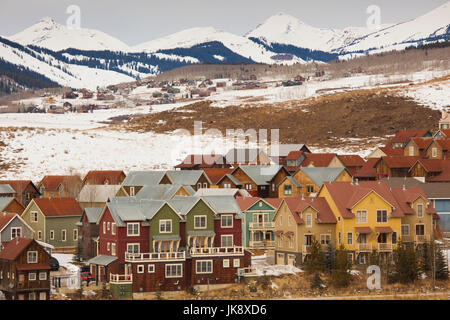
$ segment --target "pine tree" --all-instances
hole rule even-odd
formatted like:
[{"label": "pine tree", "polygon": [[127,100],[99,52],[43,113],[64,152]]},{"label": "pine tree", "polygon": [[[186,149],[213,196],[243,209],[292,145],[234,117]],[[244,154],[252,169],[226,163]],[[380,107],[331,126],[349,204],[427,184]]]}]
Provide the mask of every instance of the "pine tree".
[{"label": "pine tree", "polygon": [[323,283],[321,278],[319,272],[315,272],[311,282],[311,289],[315,289],[317,288],[322,289],[322,283]]},{"label": "pine tree", "polygon": [[321,252],[321,246],[318,240],[313,239],[311,244],[310,247],[310,253],[305,263],[305,270],[310,273],[318,272],[322,271],[323,267],[323,260]]},{"label": "pine tree", "polygon": [[337,287],[344,287],[348,286],[351,280],[351,274],[347,271],[351,269],[351,264],[348,258],[346,250],[345,252],[345,248],[342,244],[336,252],[336,266],[332,273],[332,280],[333,284]]},{"label": "pine tree", "polygon": [[450,277],[449,276],[448,264],[442,250],[439,246],[436,246],[436,250],[435,257],[436,260],[435,265],[435,278],[441,280],[446,280]]},{"label": "pine tree", "polygon": [[334,269],[336,261],[336,251],[332,244],[330,242],[327,246],[324,256],[323,261],[323,270],[328,273],[331,274],[333,269]]},{"label": "pine tree", "polygon": [[417,257],[413,246],[409,246],[407,249],[402,243],[399,243],[397,247],[394,251],[394,256],[395,272],[392,280],[403,283],[408,283],[412,282],[418,278],[419,272],[419,266]]},{"label": "pine tree", "polygon": [[380,265],[380,259],[378,251],[375,248],[369,255],[369,265]]},{"label": "pine tree", "polygon": [[418,258],[419,256],[419,268],[421,272],[428,272],[432,270],[433,258],[434,260],[433,254],[433,250],[434,248],[433,243],[429,243],[425,242],[422,247],[419,251]]}]

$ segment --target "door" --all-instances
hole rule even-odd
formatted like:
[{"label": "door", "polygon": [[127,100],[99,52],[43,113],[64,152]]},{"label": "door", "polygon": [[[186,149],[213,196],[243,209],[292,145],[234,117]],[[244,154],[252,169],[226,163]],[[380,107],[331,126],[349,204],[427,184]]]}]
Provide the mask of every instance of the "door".
[{"label": "door", "polygon": [[293,265],[294,267],[295,263],[295,255],[289,254],[288,255],[287,260],[287,264],[289,265]]},{"label": "door", "polygon": [[422,235],[423,237],[424,233],[424,226],[423,224],[420,224],[416,225],[416,235]]},{"label": "door", "polygon": [[305,244],[306,246],[310,246],[312,243],[312,235],[305,235]]},{"label": "door", "polygon": [[387,243],[387,234],[385,233],[380,233],[378,237],[378,243]]}]

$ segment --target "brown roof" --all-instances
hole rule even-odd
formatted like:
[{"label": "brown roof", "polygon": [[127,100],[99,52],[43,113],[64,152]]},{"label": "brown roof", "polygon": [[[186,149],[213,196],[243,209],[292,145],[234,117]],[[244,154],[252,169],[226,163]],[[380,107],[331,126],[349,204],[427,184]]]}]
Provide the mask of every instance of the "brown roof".
[{"label": "brown roof", "polygon": [[62,216],[82,216],[82,211],[76,200],[73,198],[37,198],[33,200],[45,216],[49,217]]},{"label": "brown roof", "polygon": [[354,176],[354,177],[359,178],[371,178],[371,177],[375,178],[376,176],[376,171],[375,164],[378,162],[379,158],[369,158],[362,167],[358,170]]},{"label": "brown roof", "polygon": [[389,140],[390,143],[407,143],[410,138],[415,137],[422,137],[429,131],[427,130],[402,130],[398,132],[397,133],[394,137]]},{"label": "brown roof", "polygon": [[82,181],[80,177],[72,175],[67,175],[53,176],[47,175],[49,176],[44,176],[44,177],[39,184],[40,186],[42,183],[46,191],[56,191],[59,185],[62,184],[66,189],[68,185],[73,184],[79,182],[81,183]]},{"label": "brown roof", "polygon": [[446,137],[450,137],[450,129],[440,129],[440,130]]},{"label": "brown roof", "polygon": [[307,153],[305,158],[301,164],[302,168],[311,164],[315,167],[328,167],[328,166],[332,160],[337,155],[334,153]]},{"label": "brown roof", "polygon": [[412,139],[414,142],[419,148],[419,149],[426,150],[433,141],[434,140],[430,137],[431,138],[414,137],[416,138],[412,138]]},{"label": "brown roof", "polygon": [[388,156],[400,156],[404,155],[404,151],[403,149],[399,147],[395,148],[389,147],[385,146],[387,147],[380,147],[379,149]]},{"label": "brown roof", "polygon": [[2,230],[16,215],[16,213],[11,213],[1,212],[0,215],[0,230]]},{"label": "brown roof", "polygon": [[[443,151],[444,150],[450,150],[450,139],[436,139],[435,141],[439,144]],[[450,135],[447,136],[450,137]]]},{"label": "brown roof", "polygon": [[381,157],[382,160],[387,164],[389,168],[411,168],[419,158],[420,157],[404,156],[387,156],[385,157]]},{"label": "brown roof", "polygon": [[4,245],[4,249],[0,252],[0,259],[10,260],[12,261],[16,259],[34,240],[33,239],[25,238],[17,238],[11,241],[10,241]]},{"label": "brown roof", "polygon": [[303,152],[302,150],[296,150],[298,151],[293,151],[289,152],[289,153],[286,157],[285,159],[288,160],[297,160]]},{"label": "brown roof", "polygon": [[390,177],[382,179],[389,187],[396,188],[402,188],[403,184],[407,189],[417,187],[422,189],[428,198],[446,198],[450,199],[450,182],[444,182],[434,183],[436,182],[428,183],[430,182],[425,183],[418,180],[412,177],[403,178],[397,177]]},{"label": "brown roof", "polygon": [[348,168],[349,167],[362,167],[365,163],[364,159],[358,155],[338,155],[338,157],[344,165],[345,166]]},{"label": "brown roof", "polygon": [[210,180],[212,184],[216,185],[222,177],[226,175],[227,174],[232,174],[230,173],[234,170],[230,168],[206,168],[202,170],[206,173],[204,174],[207,175]]},{"label": "brown roof", "polygon": [[441,160],[440,164],[441,166],[441,173],[438,175],[428,179],[428,181],[433,182],[450,182],[450,159],[446,160]]},{"label": "brown roof", "polygon": [[445,162],[448,161],[449,161],[450,164],[450,160],[430,159],[418,159],[415,164],[418,162],[419,163],[420,163],[425,170],[430,173],[431,172],[435,173],[437,172],[441,172],[443,171],[443,167],[445,167]]},{"label": "brown roof", "polygon": [[356,232],[363,234],[368,234],[372,233],[372,229],[370,227],[366,226],[367,227],[355,227]]},{"label": "brown roof", "polygon": [[88,172],[84,178],[83,183],[86,184],[104,184],[105,181],[108,180],[108,184],[120,184],[121,182],[121,176],[125,176],[124,172],[120,170],[98,171],[93,170]]},{"label": "brown roof", "polygon": [[30,184],[38,191],[38,190],[31,180],[0,180],[0,184],[9,184],[15,191],[18,195],[22,194],[25,188]]},{"label": "brown roof", "polygon": [[393,231],[391,227],[389,226],[376,226],[375,229],[377,232],[384,233],[392,233]]},{"label": "brown roof", "polygon": [[222,155],[215,155],[211,154],[207,155],[200,154],[194,155],[196,154],[190,154],[179,164],[174,167],[177,168],[192,168],[198,166],[201,168],[207,168],[211,167],[215,164],[222,164],[224,163],[224,159]]}]

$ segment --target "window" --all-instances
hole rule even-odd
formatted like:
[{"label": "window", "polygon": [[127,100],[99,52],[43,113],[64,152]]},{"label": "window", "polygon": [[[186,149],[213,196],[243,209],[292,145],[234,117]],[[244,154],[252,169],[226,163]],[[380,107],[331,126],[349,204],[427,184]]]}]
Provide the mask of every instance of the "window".
[{"label": "window", "polygon": [[34,211],[33,210],[30,214],[31,223],[32,222],[38,222],[38,212]]},{"label": "window", "polygon": [[112,235],[116,235],[116,230],[117,226],[116,223],[113,222],[111,228],[112,226]]},{"label": "window", "polygon": [[36,273],[29,273],[28,276],[28,280],[31,281],[35,281],[36,279]]},{"label": "window", "polygon": [[110,222],[107,222],[107,231],[110,231],[110,226],[111,228]]},{"label": "window", "polygon": [[312,216],[311,214],[307,214],[306,217],[306,225],[307,227],[311,227],[312,225]]},{"label": "window", "polygon": [[348,260],[352,265],[353,263],[353,253],[348,253]]},{"label": "window", "polygon": [[36,300],[36,293],[34,292],[30,292],[29,295],[29,300]]},{"label": "window", "polygon": [[127,246],[127,252],[130,253],[140,253],[140,244],[138,243],[128,243]]},{"label": "window", "polygon": [[159,229],[160,233],[171,233],[172,231],[172,220],[160,220],[159,223]]},{"label": "window", "polygon": [[130,187],[130,196],[135,196],[135,187]]},{"label": "window", "polygon": [[113,243],[111,245],[111,253],[114,257],[116,254],[116,245],[117,244]]},{"label": "window", "polygon": [[14,227],[12,228],[11,229],[11,239],[13,239],[17,237],[21,237],[21,227]]},{"label": "window", "polygon": [[397,232],[394,231],[392,234],[392,244],[396,244],[397,242]]},{"label": "window", "polygon": [[37,235],[38,239],[38,240],[42,240],[42,231],[38,231]]},{"label": "window", "polygon": [[223,268],[228,268],[230,267],[230,263],[229,259],[224,259],[223,262]]},{"label": "window", "polygon": [[341,244],[341,232],[339,232],[338,235],[338,244]]},{"label": "window", "polygon": [[238,268],[240,267],[240,259],[233,259],[233,267]]},{"label": "window", "polygon": [[205,229],[206,227],[206,216],[194,216],[194,228],[199,229]]},{"label": "window", "polygon": [[201,261],[196,261],[196,273],[199,274],[206,274],[211,273],[213,272],[212,261],[213,260],[199,260]]},{"label": "window", "polygon": [[409,225],[401,225],[401,235],[404,236],[409,236]]},{"label": "window", "polygon": [[292,248],[293,248],[293,238],[291,237],[287,238],[289,239],[289,247]]},{"label": "window", "polygon": [[386,223],[387,221],[387,210],[377,210],[377,222],[380,223]]},{"label": "window", "polygon": [[252,190],[252,186],[251,183],[246,183],[245,185],[245,189],[248,190]]},{"label": "window", "polygon": [[103,222],[103,234],[106,234],[106,222]]},{"label": "window", "polygon": [[231,184],[229,183],[224,183],[224,188],[231,188]]},{"label": "window", "polygon": [[290,185],[284,185],[284,195],[292,195],[292,186]]},{"label": "window", "polygon": [[47,272],[40,272],[39,275],[39,280],[47,280]]},{"label": "window", "polygon": [[203,183],[203,188],[208,188],[208,184],[207,183]]},{"label": "window", "polygon": [[281,247],[282,247],[282,237],[280,236],[278,236],[278,246]]},{"label": "window", "polygon": [[144,273],[144,265],[138,265],[137,268],[137,273]]},{"label": "window", "polygon": [[367,223],[367,211],[365,210],[358,210],[356,216],[356,222],[359,223]]},{"label": "window", "polygon": [[127,223],[127,236],[139,236],[139,223]]},{"label": "window", "polygon": [[410,146],[409,149],[409,156],[414,156],[414,146]]},{"label": "window", "polygon": [[149,264],[148,267],[148,273],[154,273],[155,271],[155,265],[153,264]]},{"label": "window", "polygon": [[62,229],[64,230],[61,230],[61,237],[62,241],[66,241],[67,239],[67,233],[66,229]]},{"label": "window", "polygon": [[221,218],[221,227],[224,228],[232,228],[233,226],[233,215],[222,215]]},{"label": "window", "polygon": [[107,251],[110,251],[110,246],[111,248],[110,244],[112,243],[108,242],[107,243]]},{"label": "window", "polygon": [[314,193],[314,186],[312,185],[307,185],[306,188],[307,193]]},{"label": "window", "polygon": [[165,267],[165,274],[166,278],[177,278],[182,277],[182,264],[167,264]]},{"label": "window", "polygon": [[348,232],[347,237],[348,245],[352,245],[353,243],[353,234],[352,232]]},{"label": "window", "polygon": [[432,149],[432,157],[437,157],[437,149],[438,148],[434,147]]},{"label": "window", "polygon": [[322,245],[329,244],[331,241],[331,235],[329,234],[321,234],[320,237],[320,241]]},{"label": "window", "polygon": [[50,230],[50,239],[53,240],[54,240],[54,230]]},{"label": "window", "polygon": [[78,239],[78,229],[73,229],[73,241],[77,241]]},{"label": "window", "polygon": [[422,204],[418,204],[417,207],[417,211],[418,217],[422,217],[423,215],[423,206]]},{"label": "window", "polygon": [[221,246],[224,247],[232,247],[233,245],[233,235],[222,235],[221,238]]},{"label": "window", "polygon": [[272,192],[276,191],[275,190],[275,183],[272,183]]},{"label": "window", "polygon": [[37,263],[38,261],[37,251],[28,251],[27,254],[27,263]]},{"label": "window", "polygon": [[40,292],[39,295],[39,300],[47,300],[47,296],[46,292]]}]

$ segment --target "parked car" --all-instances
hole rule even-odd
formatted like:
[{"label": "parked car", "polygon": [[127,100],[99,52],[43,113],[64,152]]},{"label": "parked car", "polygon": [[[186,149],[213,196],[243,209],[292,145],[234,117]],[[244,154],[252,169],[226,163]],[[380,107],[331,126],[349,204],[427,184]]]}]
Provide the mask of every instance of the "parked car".
[{"label": "parked car", "polygon": [[89,272],[82,272],[80,275],[82,283],[84,281],[86,281],[89,286],[89,282],[94,281],[95,281],[95,277]]},{"label": "parked car", "polygon": [[53,257],[51,257],[50,260],[50,271],[58,271],[59,269],[59,263],[57,259]]}]

